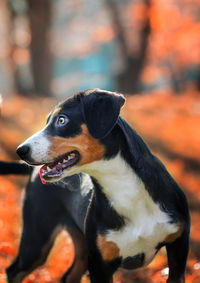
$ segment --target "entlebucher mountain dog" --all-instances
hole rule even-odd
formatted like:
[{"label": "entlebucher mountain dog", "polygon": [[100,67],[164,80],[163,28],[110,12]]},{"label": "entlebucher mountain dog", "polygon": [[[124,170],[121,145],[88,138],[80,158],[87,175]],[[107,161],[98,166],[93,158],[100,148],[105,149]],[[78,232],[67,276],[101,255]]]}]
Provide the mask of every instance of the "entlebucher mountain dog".
[{"label": "entlebucher mountain dog", "polygon": [[[98,89],[90,89],[75,95],[59,105],[53,110],[48,119],[45,128],[32,136],[17,148],[17,152],[21,158],[31,165],[42,165],[40,173],[43,181],[54,183],[66,177],[83,172],[90,175],[94,185],[92,189],[91,196],[88,206],[81,218],[75,221],[83,221],[79,226],[81,232],[85,239],[88,255],[88,267],[91,283],[107,283],[112,282],[112,276],[119,267],[130,270],[142,267],[150,263],[160,248],[166,246],[169,268],[169,276],[167,282],[185,282],[184,276],[188,251],[190,224],[190,220],[187,202],[184,194],[163,165],[150,151],[139,135],[119,116],[120,110],[125,101],[123,95]],[[72,203],[73,209],[69,211],[76,217],[81,209],[82,193],[80,188],[80,198]]]}]

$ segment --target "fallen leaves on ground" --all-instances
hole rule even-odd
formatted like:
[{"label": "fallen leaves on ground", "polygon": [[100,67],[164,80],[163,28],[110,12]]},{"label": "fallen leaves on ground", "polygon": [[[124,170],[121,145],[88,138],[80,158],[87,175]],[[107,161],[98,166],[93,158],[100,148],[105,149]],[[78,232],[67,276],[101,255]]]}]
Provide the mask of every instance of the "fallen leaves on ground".
[{"label": "fallen leaves on ground", "polygon": [[[191,236],[191,245],[187,268],[186,278],[188,283],[195,283],[200,282],[200,178],[199,170],[200,156],[200,93],[187,93],[180,96],[175,96],[171,94],[159,94],[127,97],[127,104],[123,111],[123,115],[139,133],[161,159],[170,172],[186,193],[189,201],[192,221]],[[56,103],[55,100],[40,98],[31,99],[15,96],[3,103],[2,115],[0,119],[0,160],[12,160],[18,158],[15,154],[15,149],[18,144],[44,125],[46,115],[50,111],[52,106]],[[1,230],[0,239],[0,283],[5,283],[5,268],[13,261],[17,254],[22,227],[21,210],[23,202],[23,188],[27,181],[27,177],[18,177],[10,176],[4,177],[0,176],[0,226]],[[45,264],[36,270],[23,281],[25,283],[43,283],[47,282],[58,283],[61,276],[68,269],[72,262],[74,255],[74,249],[70,238],[64,230],[56,240],[53,248]],[[115,283],[130,282],[152,282],[161,283],[166,281],[168,272],[165,249],[163,248],[148,267],[133,273],[119,271],[115,276]],[[81,282],[85,283],[89,282],[86,275]]]}]

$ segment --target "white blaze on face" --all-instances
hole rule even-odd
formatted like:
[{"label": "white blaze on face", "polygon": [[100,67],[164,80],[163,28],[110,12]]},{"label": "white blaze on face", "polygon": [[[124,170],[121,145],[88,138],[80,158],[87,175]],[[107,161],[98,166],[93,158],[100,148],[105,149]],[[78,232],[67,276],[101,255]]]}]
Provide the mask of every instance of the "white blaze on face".
[{"label": "white blaze on face", "polygon": [[34,162],[39,163],[44,163],[49,162],[51,161],[51,157],[48,155],[51,144],[46,134],[45,133],[44,129],[40,131],[33,135],[21,144],[20,147],[26,145],[30,147],[30,157]]}]

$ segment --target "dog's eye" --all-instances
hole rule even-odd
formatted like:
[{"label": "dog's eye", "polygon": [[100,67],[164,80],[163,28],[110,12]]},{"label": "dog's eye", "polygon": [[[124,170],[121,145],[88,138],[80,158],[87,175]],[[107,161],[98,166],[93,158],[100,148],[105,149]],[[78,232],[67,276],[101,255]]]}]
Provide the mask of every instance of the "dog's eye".
[{"label": "dog's eye", "polygon": [[67,124],[69,120],[66,116],[62,115],[58,117],[56,123],[58,126],[62,126]]}]

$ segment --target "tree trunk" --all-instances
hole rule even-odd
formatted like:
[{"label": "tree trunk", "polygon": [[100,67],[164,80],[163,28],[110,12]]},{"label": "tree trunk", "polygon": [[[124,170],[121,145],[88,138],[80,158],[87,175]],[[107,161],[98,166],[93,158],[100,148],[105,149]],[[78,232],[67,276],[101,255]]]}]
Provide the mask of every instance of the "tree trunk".
[{"label": "tree trunk", "polygon": [[[131,55],[128,49],[128,47],[125,35],[125,31],[122,24],[120,17],[120,12],[118,8],[116,0],[106,0],[110,10],[113,22],[114,29],[115,29],[121,50],[122,55],[124,58],[125,63],[125,67],[122,73],[118,76],[117,80],[118,84],[118,90],[122,92],[131,94],[136,92],[140,89],[138,84],[141,72],[143,68],[146,58],[146,52],[148,44],[148,39],[151,31],[150,24],[150,20],[148,14],[144,21],[140,36],[140,50],[136,53],[132,52]],[[148,8],[151,6],[149,0],[144,0],[144,1]]]},{"label": "tree trunk", "polygon": [[31,54],[31,58],[32,72],[34,81],[35,93],[42,96],[50,96],[51,94],[50,86],[52,70],[52,60],[51,55],[49,49],[49,28],[51,20],[51,0],[27,0],[29,8],[29,16],[32,39],[30,47]]}]

